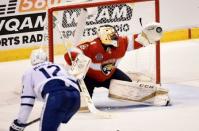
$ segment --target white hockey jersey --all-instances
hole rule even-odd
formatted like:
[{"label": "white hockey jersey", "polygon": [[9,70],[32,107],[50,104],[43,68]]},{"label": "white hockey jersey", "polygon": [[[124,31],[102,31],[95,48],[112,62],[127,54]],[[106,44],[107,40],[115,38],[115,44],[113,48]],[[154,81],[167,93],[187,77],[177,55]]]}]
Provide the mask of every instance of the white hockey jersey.
[{"label": "white hockey jersey", "polygon": [[44,86],[47,82],[53,79],[60,79],[64,81],[66,86],[70,86],[70,85],[79,90],[78,85],[73,81],[77,81],[77,79],[69,74],[62,66],[49,62],[45,62],[36,65],[29,69],[25,72],[22,78],[22,83],[23,87],[21,95],[21,106],[19,114],[17,119],[22,123],[26,123],[27,120],[34,104],[36,98],[40,100],[45,100],[43,99],[41,94]]}]

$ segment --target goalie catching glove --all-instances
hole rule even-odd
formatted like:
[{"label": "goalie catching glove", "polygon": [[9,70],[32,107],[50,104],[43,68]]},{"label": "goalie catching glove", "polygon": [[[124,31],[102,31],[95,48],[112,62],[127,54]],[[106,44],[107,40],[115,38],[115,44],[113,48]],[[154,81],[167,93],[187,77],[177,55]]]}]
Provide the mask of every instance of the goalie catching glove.
[{"label": "goalie catching glove", "polygon": [[151,23],[147,25],[143,28],[143,30],[142,31],[135,40],[144,46],[148,46],[150,44],[155,44],[157,40],[158,42],[161,38],[163,34],[163,30],[160,24],[158,23]]}]

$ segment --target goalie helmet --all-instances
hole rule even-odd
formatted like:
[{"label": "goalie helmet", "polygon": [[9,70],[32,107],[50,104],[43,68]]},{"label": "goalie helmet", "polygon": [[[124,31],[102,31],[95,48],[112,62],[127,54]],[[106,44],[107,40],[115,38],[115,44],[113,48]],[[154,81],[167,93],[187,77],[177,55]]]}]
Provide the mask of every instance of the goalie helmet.
[{"label": "goalie helmet", "polygon": [[34,65],[47,61],[47,54],[41,49],[35,49],[37,50],[33,50],[30,57],[31,59],[31,64]]},{"label": "goalie helmet", "polygon": [[118,34],[114,27],[110,25],[102,25],[104,26],[100,26],[98,30],[98,35],[101,41],[104,45],[111,45],[115,47],[119,46],[118,45],[117,41],[118,39]]}]

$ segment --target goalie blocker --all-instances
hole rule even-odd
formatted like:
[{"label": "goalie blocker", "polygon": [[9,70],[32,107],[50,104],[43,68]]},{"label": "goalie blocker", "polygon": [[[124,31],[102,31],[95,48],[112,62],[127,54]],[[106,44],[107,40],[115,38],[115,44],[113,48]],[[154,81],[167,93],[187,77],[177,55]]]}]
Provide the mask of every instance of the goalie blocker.
[{"label": "goalie blocker", "polygon": [[166,106],[169,104],[170,100],[168,94],[168,90],[160,87],[159,85],[151,83],[152,82],[138,82],[136,81],[130,82],[118,80],[112,80],[110,85],[109,92],[109,96],[110,98],[119,100],[124,101],[129,101],[140,102],[148,104],[152,104],[158,106]]}]

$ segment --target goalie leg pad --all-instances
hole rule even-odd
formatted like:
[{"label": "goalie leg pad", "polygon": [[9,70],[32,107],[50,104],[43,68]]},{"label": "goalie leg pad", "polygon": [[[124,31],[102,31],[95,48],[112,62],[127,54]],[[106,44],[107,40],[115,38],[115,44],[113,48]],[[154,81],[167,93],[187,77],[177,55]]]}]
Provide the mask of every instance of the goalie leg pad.
[{"label": "goalie leg pad", "polygon": [[168,90],[164,88],[159,87],[159,89],[158,87],[155,95],[154,102],[153,101],[154,105],[161,106],[165,106],[163,105],[168,106],[166,105],[170,104],[170,99],[168,94]]},{"label": "goalie leg pad", "polygon": [[123,101],[130,101],[147,103],[157,105],[166,105],[166,103],[168,100],[168,92],[166,89],[160,88],[160,86],[159,85],[148,82],[134,82],[136,81],[130,82],[118,80],[112,80],[110,85],[109,92],[109,97],[115,99]]},{"label": "goalie leg pad", "polygon": [[144,74],[140,73],[136,72],[138,73],[132,72],[127,72],[127,74],[133,81],[137,81],[148,82],[152,82],[152,80],[153,82],[152,77],[150,77]]}]

